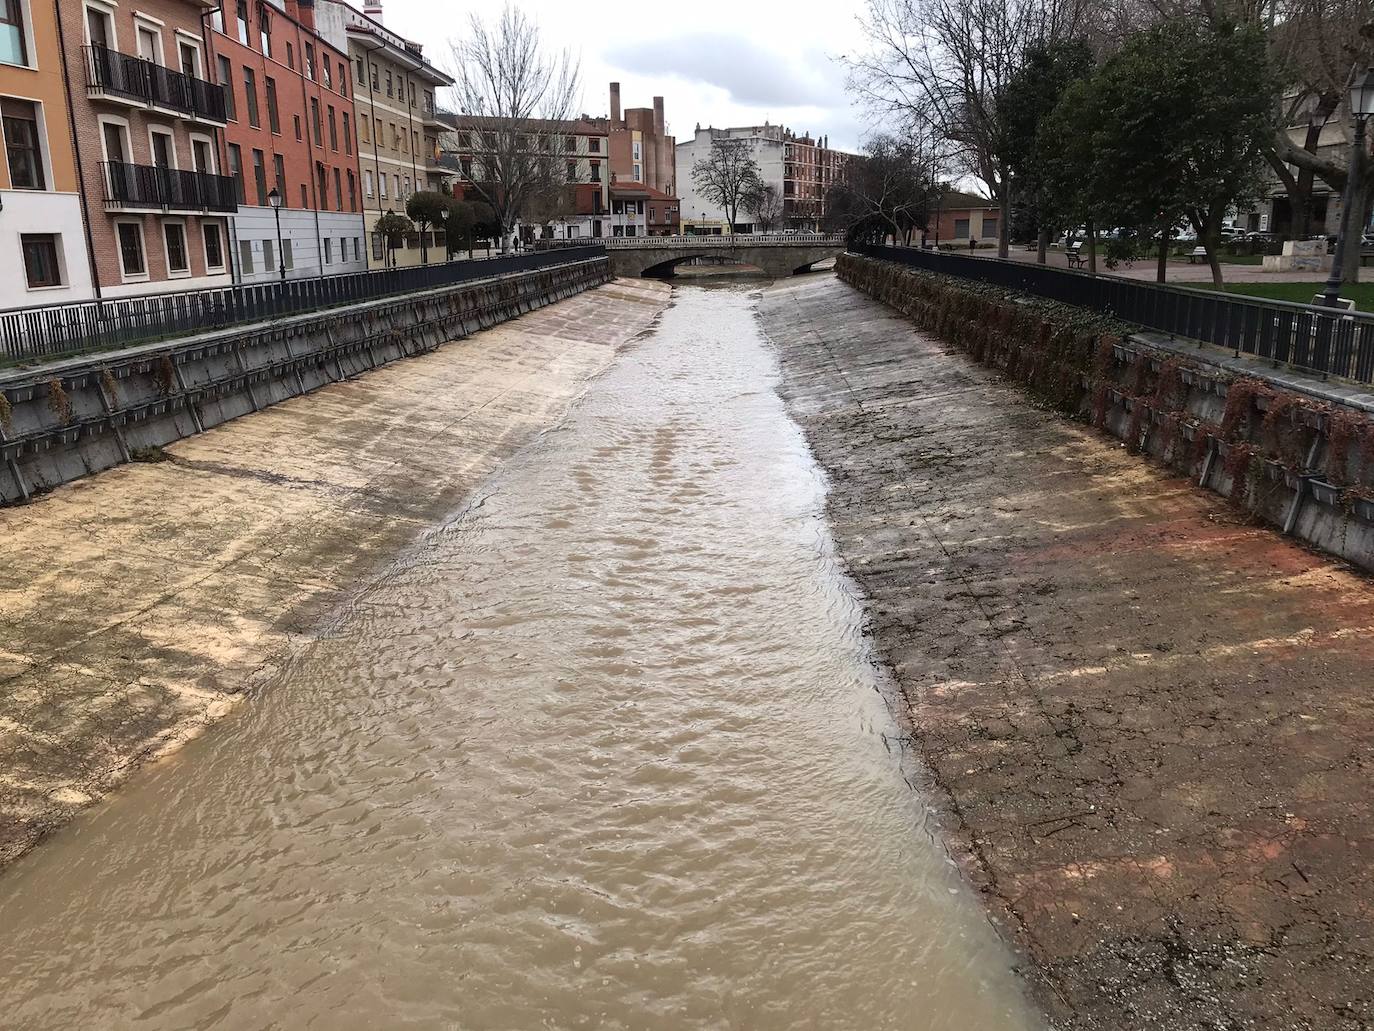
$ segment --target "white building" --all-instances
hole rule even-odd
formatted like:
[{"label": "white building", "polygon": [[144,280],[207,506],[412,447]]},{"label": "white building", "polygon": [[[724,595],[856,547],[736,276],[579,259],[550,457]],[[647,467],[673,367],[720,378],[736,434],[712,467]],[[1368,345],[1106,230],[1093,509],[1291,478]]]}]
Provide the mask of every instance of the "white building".
[{"label": "white building", "polygon": [[[718,139],[744,140],[765,184],[772,184],[782,195],[784,175],[785,133],[784,127],[766,124],[762,126],[718,129],[697,127],[692,141],[678,141],[676,148],[676,178],[680,200],[681,224],[684,233],[721,234],[727,230],[726,212],[698,195],[691,171],[699,162],[708,158],[714,141]],[[753,231],[752,216],[740,210],[736,217],[735,232],[749,232]]]}]

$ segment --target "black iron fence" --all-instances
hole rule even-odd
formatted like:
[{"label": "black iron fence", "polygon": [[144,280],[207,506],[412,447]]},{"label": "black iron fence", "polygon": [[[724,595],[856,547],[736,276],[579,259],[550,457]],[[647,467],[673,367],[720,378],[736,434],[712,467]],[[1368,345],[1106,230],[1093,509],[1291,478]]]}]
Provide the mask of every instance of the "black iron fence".
[{"label": "black iron fence", "polygon": [[541,253],[527,253],[473,261],[440,262],[429,265],[288,280],[281,282],[247,285],[0,311],[0,362],[26,361],[104,350],[401,294],[442,288],[482,278],[529,271],[605,256],[601,246],[588,246]]},{"label": "black iron fence", "polygon": [[224,88],[220,85],[147,60],[98,45],[82,47],[86,57],[87,87],[89,93],[131,101],[168,110],[205,121],[225,123],[227,110]]},{"label": "black iron fence", "polygon": [[1283,364],[1367,383],[1374,382],[1374,314],[1348,311],[1102,276],[1008,260],[875,245],[852,245],[854,253],[1040,296],[1058,302],[1088,308],[1129,323],[1175,336],[1202,341]]}]

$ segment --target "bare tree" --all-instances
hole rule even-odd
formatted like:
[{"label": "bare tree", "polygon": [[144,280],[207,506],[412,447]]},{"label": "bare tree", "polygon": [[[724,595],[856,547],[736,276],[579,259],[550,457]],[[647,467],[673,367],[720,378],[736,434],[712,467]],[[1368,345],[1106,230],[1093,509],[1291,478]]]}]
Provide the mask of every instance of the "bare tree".
[{"label": "bare tree", "polygon": [[710,204],[723,210],[732,234],[741,207],[746,197],[761,186],[759,167],[753,158],[748,141],[728,138],[713,139],[709,154],[697,162],[692,171],[693,183],[698,194]]},{"label": "bare tree", "polygon": [[760,181],[745,197],[742,202],[745,210],[754,217],[754,224],[764,232],[770,232],[782,222],[784,211],[784,201],[775,186]]},{"label": "bare tree", "polygon": [[1083,0],[868,0],[864,28],[870,44],[868,52],[850,60],[851,83],[877,113],[897,122],[904,132],[928,129],[947,142],[962,171],[979,179],[1000,206],[998,255],[1007,256],[1011,197],[1009,172],[1003,151],[996,101],[1020,66],[1026,47],[1074,37],[1084,31],[1091,4]]},{"label": "bare tree", "polygon": [[513,227],[526,213],[534,197],[546,194],[564,181],[564,140],[580,97],[580,65],[567,49],[554,52],[545,49],[537,24],[509,2],[490,25],[472,13],[466,36],[450,43],[458,116],[458,149],[472,154],[471,174],[463,177],[463,185],[474,192],[496,213],[503,251]]}]

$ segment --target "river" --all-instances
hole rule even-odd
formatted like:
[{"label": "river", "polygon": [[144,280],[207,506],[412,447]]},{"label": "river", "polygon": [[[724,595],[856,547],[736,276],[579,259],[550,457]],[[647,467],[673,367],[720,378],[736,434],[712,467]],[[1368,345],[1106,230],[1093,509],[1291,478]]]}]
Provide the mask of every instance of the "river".
[{"label": "river", "polygon": [[861,607],[837,563],[824,519],[825,483],[777,393],[777,361],[756,320],[757,287],[681,287],[658,325],[594,383],[568,418],[505,466],[468,503],[394,560],[288,657],[280,676],[207,734],[152,768],[0,876],[0,1023],[21,1028],[637,1027],[1038,1029],[1004,946],[936,840],[861,629]]}]

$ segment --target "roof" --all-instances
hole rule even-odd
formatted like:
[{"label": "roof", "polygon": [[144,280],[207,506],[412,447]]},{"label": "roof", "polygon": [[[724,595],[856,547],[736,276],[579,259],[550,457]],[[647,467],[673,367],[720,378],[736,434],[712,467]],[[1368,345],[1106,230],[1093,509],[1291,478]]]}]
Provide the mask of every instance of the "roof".
[{"label": "roof", "polygon": [[668,194],[642,183],[633,181],[618,181],[609,184],[609,189],[612,195],[630,196],[640,199],[647,199],[657,201],[667,201],[676,202],[679,198]]},{"label": "roof", "polygon": [[944,209],[991,209],[999,207],[998,202],[970,193],[954,190],[946,190],[940,203]]},{"label": "roof", "polygon": [[[527,132],[558,132],[575,135],[608,136],[608,120],[583,117],[576,119],[559,120],[545,119],[520,119],[518,131]],[[511,128],[511,119],[499,117],[454,113],[447,115],[446,120],[458,130],[480,130],[489,128],[506,129]]]}]

